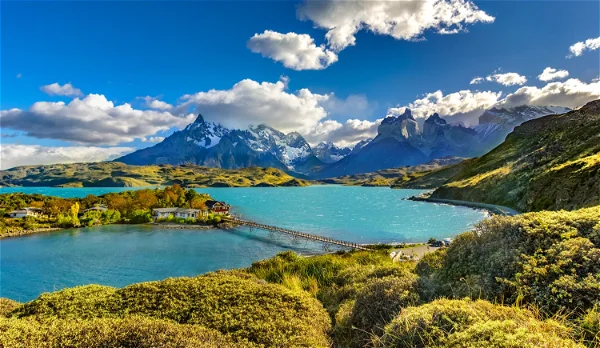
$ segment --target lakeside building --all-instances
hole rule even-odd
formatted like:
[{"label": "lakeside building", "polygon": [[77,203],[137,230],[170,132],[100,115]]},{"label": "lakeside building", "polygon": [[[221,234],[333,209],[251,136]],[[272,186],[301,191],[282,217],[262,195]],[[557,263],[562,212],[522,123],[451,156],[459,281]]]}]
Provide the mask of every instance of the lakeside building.
[{"label": "lakeside building", "polygon": [[25,208],[16,210],[9,212],[9,216],[12,218],[22,218],[28,216],[38,217],[42,216],[42,209],[38,208],[31,207],[27,207]]},{"label": "lakeside building", "polygon": [[172,215],[177,218],[198,218],[204,216],[204,217],[208,216],[208,212],[199,209],[179,208],[174,207],[170,208],[156,208],[152,210],[152,216],[155,220],[159,218],[166,218]]},{"label": "lakeside building", "polygon": [[209,210],[215,214],[220,215],[229,215],[230,205],[229,205],[224,202],[218,201],[210,200],[205,203]]}]

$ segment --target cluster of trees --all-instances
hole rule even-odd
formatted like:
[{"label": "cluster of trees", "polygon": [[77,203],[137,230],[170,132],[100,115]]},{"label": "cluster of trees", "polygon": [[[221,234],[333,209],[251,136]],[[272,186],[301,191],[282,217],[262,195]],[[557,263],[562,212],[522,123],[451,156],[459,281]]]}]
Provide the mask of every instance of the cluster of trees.
[{"label": "cluster of trees", "polygon": [[[5,217],[10,211],[27,207],[34,207],[42,209],[43,217],[39,218],[29,217],[18,222],[9,222],[1,218],[0,225],[12,225],[16,228],[28,229],[36,223],[44,222],[52,226],[67,228],[71,227],[100,225],[120,222],[125,223],[144,223],[152,221],[151,209],[162,207],[179,207],[206,210],[206,201],[212,198],[208,195],[199,193],[192,189],[185,189],[176,184],[160,189],[144,189],[105,194],[100,196],[88,195],[83,198],[66,198],[47,196],[39,194],[28,194],[20,193],[0,194],[0,217]],[[108,208],[106,211],[86,210],[102,204]],[[209,223],[218,223],[219,218],[209,216]]]}]

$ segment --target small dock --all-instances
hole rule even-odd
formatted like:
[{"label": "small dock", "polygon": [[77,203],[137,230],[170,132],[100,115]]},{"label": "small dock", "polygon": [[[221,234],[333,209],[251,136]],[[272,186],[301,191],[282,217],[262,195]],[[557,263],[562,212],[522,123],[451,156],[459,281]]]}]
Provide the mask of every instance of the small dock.
[{"label": "small dock", "polygon": [[268,225],[257,223],[252,221],[244,220],[232,217],[226,217],[223,221],[238,225],[245,226],[283,234],[291,236],[294,238],[301,238],[307,240],[321,242],[326,244],[340,246],[360,250],[370,250],[370,249],[362,245],[356,243],[339,240],[321,236],[296,231]]}]

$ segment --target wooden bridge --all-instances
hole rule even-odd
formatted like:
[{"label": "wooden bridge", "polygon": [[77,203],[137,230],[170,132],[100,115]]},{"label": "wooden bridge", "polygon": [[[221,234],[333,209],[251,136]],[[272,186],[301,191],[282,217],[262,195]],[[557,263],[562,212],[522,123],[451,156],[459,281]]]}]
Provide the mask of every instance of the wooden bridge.
[{"label": "wooden bridge", "polygon": [[288,235],[294,238],[301,238],[306,240],[322,242],[322,243],[346,247],[358,250],[370,250],[369,248],[359,244],[330,238],[296,231],[268,225],[258,223],[233,217],[226,217],[223,221],[238,225],[261,229],[271,232],[275,232]]}]

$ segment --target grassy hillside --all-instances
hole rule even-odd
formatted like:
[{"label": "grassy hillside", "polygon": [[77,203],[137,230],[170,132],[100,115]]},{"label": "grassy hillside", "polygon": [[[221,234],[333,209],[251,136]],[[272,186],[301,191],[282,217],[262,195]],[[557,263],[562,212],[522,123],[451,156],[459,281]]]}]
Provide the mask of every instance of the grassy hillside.
[{"label": "grassy hillside", "polygon": [[114,162],[62,164],[37,166],[26,166],[0,171],[0,186],[47,186],[70,187],[125,187],[179,184],[188,187],[238,187],[261,186],[305,186],[310,183],[305,180],[295,178],[278,169],[253,167],[249,168],[230,170],[189,165],[178,166],[162,165],[137,166]]},{"label": "grassy hillside", "polygon": [[328,179],[320,180],[320,182],[338,184],[357,186],[390,186],[394,188],[408,188],[425,189],[439,187],[456,173],[451,170],[444,170],[455,166],[458,163],[464,160],[464,158],[458,157],[448,157],[441,159],[436,159],[427,164],[414,166],[409,166],[380,170],[375,172],[360,174],[349,175]]},{"label": "grassy hillside", "polygon": [[499,348],[532,347],[597,347],[600,343],[600,206],[569,212],[539,212],[510,217],[496,216],[477,225],[474,230],[458,236],[450,246],[427,255],[419,261],[391,262],[388,250],[348,252],[307,257],[285,251],[270,259],[257,262],[245,270],[218,272],[191,278],[177,278],[131,285],[120,289],[96,285],[82,286],[44,294],[37,299],[24,304],[0,299],[0,342],[6,346],[77,347],[133,346],[138,347],[170,346],[181,347],[207,346],[324,347],[492,347]]},{"label": "grassy hillside", "polygon": [[506,138],[505,142],[484,156],[466,161],[450,182],[439,188],[433,193],[433,197],[449,199],[482,202],[507,206],[523,211],[573,209],[592,206],[600,204],[600,100],[589,103],[581,109],[560,115],[552,115],[527,122],[518,127]]}]

